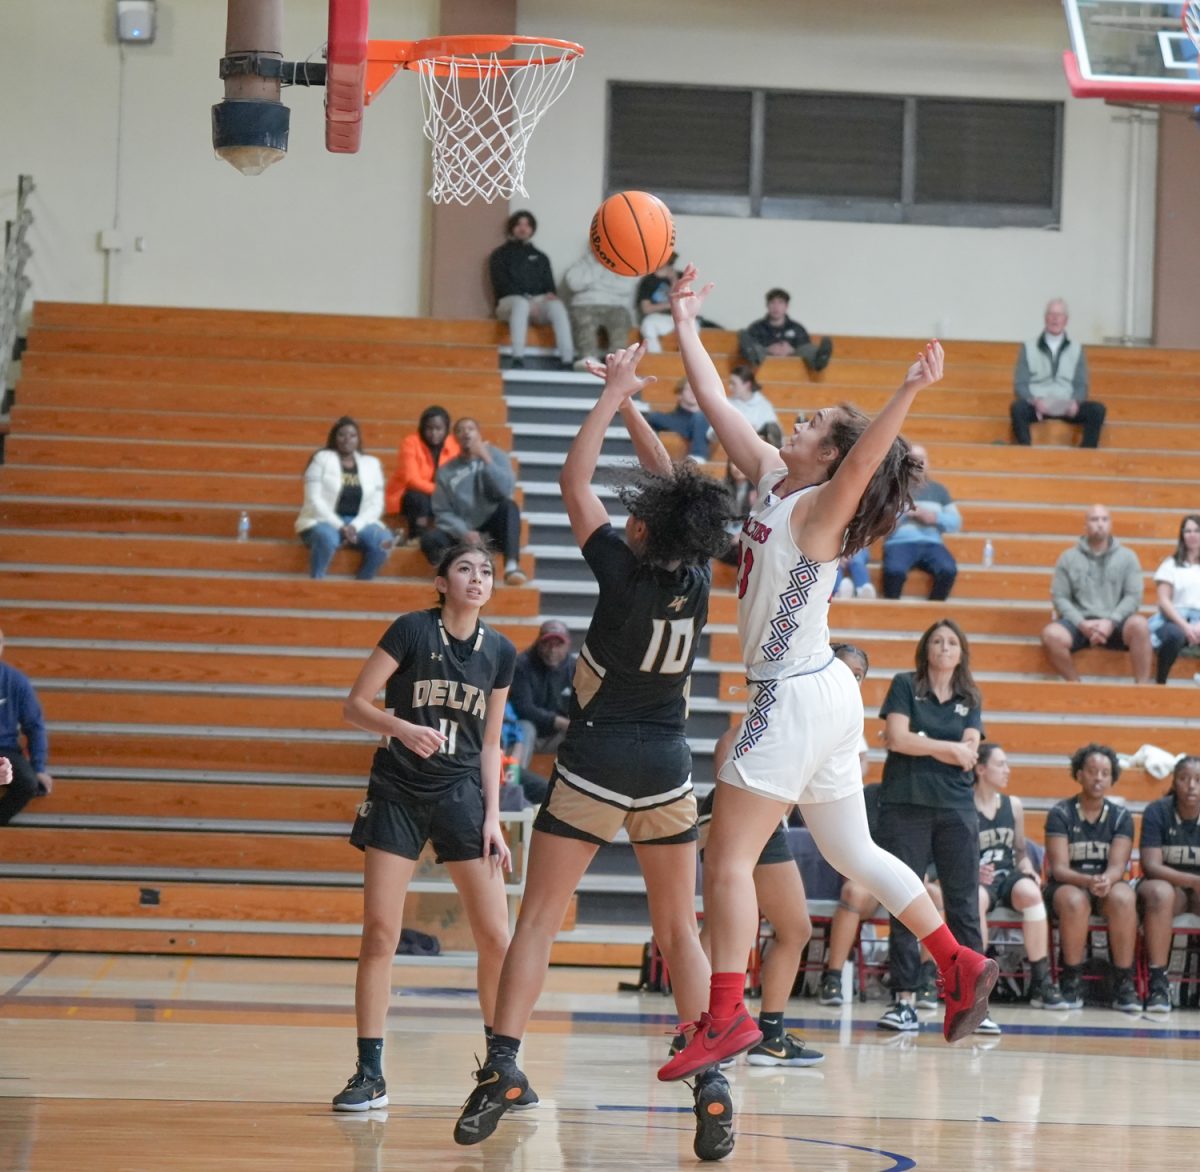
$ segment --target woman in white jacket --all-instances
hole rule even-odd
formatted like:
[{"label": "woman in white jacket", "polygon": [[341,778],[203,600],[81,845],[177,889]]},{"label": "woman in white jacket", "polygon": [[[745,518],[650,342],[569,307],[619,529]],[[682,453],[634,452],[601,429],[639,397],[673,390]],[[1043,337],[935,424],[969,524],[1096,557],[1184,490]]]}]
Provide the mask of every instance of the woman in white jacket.
[{"label": "woman in white jacket", "polygon": [[384,477],[380,460],[362,452],[358,425],[351,417],[341,417],[331,428],[324,448],[315,452],[304,474],[304,504],[295,523],[295,530],[310,550],[310,574],[313,579],[323,578],[335,552],[343,544],[357,548],[362,551],[362,562],[356,577],[362,581],[373,578],[386,560],[393,542],[392,533],[380,523],[384,505]]}]

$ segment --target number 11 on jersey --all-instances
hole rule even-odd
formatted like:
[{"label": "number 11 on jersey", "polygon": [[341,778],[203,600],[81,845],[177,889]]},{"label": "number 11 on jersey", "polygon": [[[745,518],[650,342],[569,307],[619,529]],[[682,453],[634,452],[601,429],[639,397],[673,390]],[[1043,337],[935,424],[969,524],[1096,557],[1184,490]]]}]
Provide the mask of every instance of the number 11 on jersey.
[{"label": "number 11 on jersey", "polygon": [[440,718],[438,722],[439,730],[445,739],[440,747],[439,751],[448,755],[455,755],[458,729],[458,722],[445,718]]}]

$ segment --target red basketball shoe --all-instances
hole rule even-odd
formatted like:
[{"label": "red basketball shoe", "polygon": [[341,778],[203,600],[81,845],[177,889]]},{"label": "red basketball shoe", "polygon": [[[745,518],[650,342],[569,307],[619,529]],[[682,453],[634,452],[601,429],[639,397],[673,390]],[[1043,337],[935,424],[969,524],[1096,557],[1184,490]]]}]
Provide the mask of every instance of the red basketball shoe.
[{"label": "red basketball shoe", "polygon": [[949,966],[938,973],[937,984],[945,1002],[944,1035],[947,1042],[953,1042],[973,1034],[988,1012],[988,997],[998,978],[999,971],[997,962],[963,946],[955,954]]},{"label": "red basketball shoe", "polygon": [[687,1045],[658,1070],[659,1081],[677,1081],[688,1077],[702,1070],[716,1066],[725,1059],[731,1058],[758,1044],[763,1038],[762,1032],[742,1005],[732,1017],[717,1022],[707,1013],[702,1013],[698,1022],[688,1024],[682,1028],[692,1035]]}]

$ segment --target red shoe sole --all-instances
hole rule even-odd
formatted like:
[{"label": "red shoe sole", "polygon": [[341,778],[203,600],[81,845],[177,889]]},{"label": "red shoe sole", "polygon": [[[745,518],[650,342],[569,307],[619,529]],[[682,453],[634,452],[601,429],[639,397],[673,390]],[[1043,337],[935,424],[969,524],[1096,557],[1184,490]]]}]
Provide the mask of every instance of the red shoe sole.
[{"label": "red shoe sole", "polygon": [[944,1029],[944,1035],[947,1042],[953,1043],[972,1034],[988,1012],[988,996],[998,980],[999,970],[997,962],[988,958],[976,981],[973,1004],[955,1015],[953,1019],[947,1017]]}]

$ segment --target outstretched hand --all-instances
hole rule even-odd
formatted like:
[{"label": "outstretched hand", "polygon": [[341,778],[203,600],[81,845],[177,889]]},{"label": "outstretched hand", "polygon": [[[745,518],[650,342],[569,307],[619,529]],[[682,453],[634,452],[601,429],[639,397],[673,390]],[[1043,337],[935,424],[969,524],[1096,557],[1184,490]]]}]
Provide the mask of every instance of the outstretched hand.
[{"label": "outstretched hand", "polygon": [[940,342],[935,339],[928,343],[907,372],[904,382],[904,389],[919,391],[941,380],[944,372],[944,351]]},{"label": "outstretched hand", "polygon": [[603,364],[593,359],[586,360],[586,370],[605,382],[605,391],[618,397],[621,404],[658,380],[652,375],[644,376],[638,375],[637,366],[646,351],[645,342],[608,354]]},{"label": "outstretched hand", "polygon": [[697,279],[697,272],[694,265],[688,264],[679,278],[672,287],[670,297],[672,317],[676,323],[691,322],[699,318],[705,300],[714,287],[712,282],[706,283],[697,291],[692,289],[691,285]]}]

